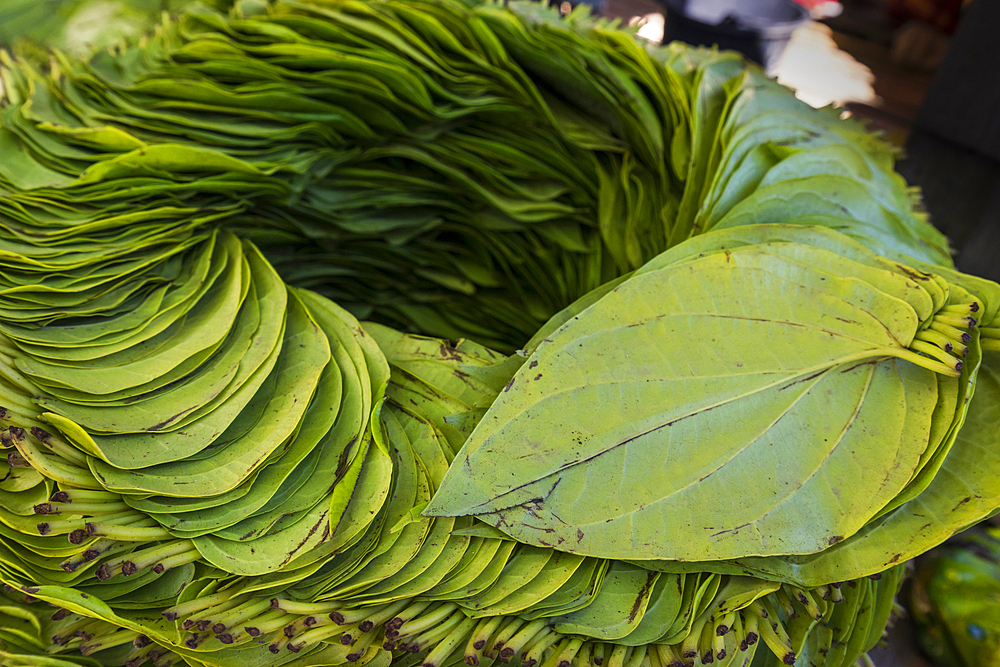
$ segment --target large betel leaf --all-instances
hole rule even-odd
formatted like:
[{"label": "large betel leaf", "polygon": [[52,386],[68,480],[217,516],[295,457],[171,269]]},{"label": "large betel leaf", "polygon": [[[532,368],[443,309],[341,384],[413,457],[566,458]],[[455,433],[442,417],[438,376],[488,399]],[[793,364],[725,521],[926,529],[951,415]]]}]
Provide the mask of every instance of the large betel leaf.
[{"label": "large betel leaf", "polygon": [[[818,552],[858,531],[910,481],[926,446],[938,389],[935,374],[911,362],[905,349],[920,323],[912,305],[892,295],[896,283],[879,285],[810,267],[805,246],[795,258],[763,248],[746,247],[710,254],[636,275],[543,340],[495,403],[459,453],[426,515],[476,515],[521,541],[595,556],[642,559],[716,560],[742,557]],[[857,273],[875,281],[883,274],[859,268]]]},{"label": "large betel leaf", "polygon": [[891,513],[868,526],[854,537],[820,554],[782,559],[745,558],[733,564],[742,571],[753,571],[755,575],[769,578],[796,579],[810,586],[878,572],[916,556],[939,544],[957,532],[994,514],[1000,504],[1000,458],[996,457],[1000,411],[1000,353],[989,351],[982,354],[982,366],[977,376],[975,396],[970,401],[967,417],[939,471],[927,487],[917,496]]}]

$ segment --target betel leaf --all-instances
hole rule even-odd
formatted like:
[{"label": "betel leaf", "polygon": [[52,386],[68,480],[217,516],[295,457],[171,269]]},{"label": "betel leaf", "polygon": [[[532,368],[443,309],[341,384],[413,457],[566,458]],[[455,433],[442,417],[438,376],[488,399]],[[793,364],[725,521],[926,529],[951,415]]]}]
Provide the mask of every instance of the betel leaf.
[{"label": "betel leaf", "polygon": [[625,637],[638,627],[650,602],[651,594],[658,579],[663,575],[622,562],[612,562],[605,577],[605,588],[590,604],[583,608],[565,615],[555,617],[556,629],[561,632],[583,634],[613,640]]},{"label": "betel leaf", "polygon": [[[912,306],[864,281],[826,273],[807,265],[808,249],[800,249],[799,262],[764,248],[747,247],[704,255],[629,279],[545,339],[495,402],[459,454],[425,515],[476,515],[518,540],[596,556],[639,559],[707,560],[818,552],[858,531],[909,482],[924,449],[937,396],[935,374],[902,358],[918,323]],[[889,445],[875,450],[865,444],[874,438]],[[742,488],[755,488],[754,494],[733,493]],[[877,281],[878,272],[859,272]]]},{"label": "betel leaf", "polygon": [[983,367],[978,375],[976,393],[970,403],[967,418],[940,470],[926,488],[914,498],[860,532],[854,537],[819,554],[788,558],[784,560],[747,558],[740,560],[737,567],[753,571],[757,576],[781,578],[795,577],[810,586],[819,582],[837,581],[861,573],[878,572],[926,551],[957,532],[990,516],[996,509],[996,490],[1000,484],[1000,464],[992,454],[997,444],[997,422],[1000,403],[1000,352],[985,352],[983,356]]}]

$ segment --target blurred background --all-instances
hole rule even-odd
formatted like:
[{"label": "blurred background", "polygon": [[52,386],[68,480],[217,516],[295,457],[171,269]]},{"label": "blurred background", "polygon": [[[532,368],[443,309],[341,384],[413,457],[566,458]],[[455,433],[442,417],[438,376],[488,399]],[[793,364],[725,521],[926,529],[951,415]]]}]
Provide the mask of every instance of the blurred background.
[{"label": "blurred background", "polygon": [[[781,82],[795,89],[800,98],[814,106],[847,106],[855,113],[862,114],[887,133],[889,139],[902,147],[915,122],[922,102],[932,79],[950,45],[966,2],[959,0],[798,0],[802,19],[791,33],[785,49],[768,70]],[[604,0],[600,9],[604,15],[620,17],[627,23],[640,26],[639,34],[653,41],[660,41],[664,34],[664,7],[684,6],[688,13],[708,12],[704,7],[730,5],[739,11],[761,15],[776,14],[783,2],[738,2],[724,3],[707,0],[678,3],[667,0]],[[797,16],[785,13],[784,20],[794,22]]]},{"label": "blurred background", "polygon": [[[761,63],[778,81],[794,89],[801,99],[816,107],[831,105],[842,108],[843,115],[862,120],[901,150],[898,169],[911,185],[919,187],[932,222],[950,238],[959,269],[1000,281],[1000,119],[996,111],[1000,103],[1000,61],[997,44],[1000,31],[1000,1],[979,0],[596,0],[598,13],[636,27],[641,36],[654,42],[674,38],[711,44],[712,37],[697,33],[705,23],[723,45],[740,48]],[[692,29],[690,19],[703,24]],[[757,44],[747,34],[757,32]]]}]

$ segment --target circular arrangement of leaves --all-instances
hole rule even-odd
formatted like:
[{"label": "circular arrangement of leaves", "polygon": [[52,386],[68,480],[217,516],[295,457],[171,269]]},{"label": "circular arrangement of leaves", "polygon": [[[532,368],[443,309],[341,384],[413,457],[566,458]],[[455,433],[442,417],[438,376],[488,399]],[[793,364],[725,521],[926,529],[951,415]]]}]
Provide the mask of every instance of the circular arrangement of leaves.
[{"label": "circular arrangement of leaves", "polygon": [[0,473],[0,654],[6,666],[58,666],[471,665],[516,661],[525,666],[851,665],[882,637],[906,561],[997,510],[1000,464],[996,457],[1000,286],[954,270],[945,239],[921,216],[884,143],[829,110],[812,110],[733,54],[676,45],[653,47],[579,9],[565,17],[540,3],[474,0],[242,0],[228,15],[202,7],[163,22],[154,35],[76,60],[54,52],[46,63],[2,57],[0,124]]}]

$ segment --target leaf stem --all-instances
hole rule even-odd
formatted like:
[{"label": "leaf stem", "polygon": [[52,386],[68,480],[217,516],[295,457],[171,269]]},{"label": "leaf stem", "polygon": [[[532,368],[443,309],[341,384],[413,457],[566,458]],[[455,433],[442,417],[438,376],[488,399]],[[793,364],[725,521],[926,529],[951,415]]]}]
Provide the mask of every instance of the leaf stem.
[{"label": "leaf stem", "polygon": [[213,607],[221,603],[224,603],[233,597],[234,592],[230,590],[219,592],[208,595],[197,597],[187,602],[176,605],[161,612],[161,615],[169,621],[173,621],[199,612]]},{"label": "leaf stem", "polygon": [[123,497],[118,493],[101,490],[80,489],[74,488],[67,488],[54,492],[49,499],[50,502],[59,503],[73,503],[78,502],[85,503],[102,502],[106,501],[111,502],[120,500]]},{"label": "leaf stem", "polygon": [[275,609],[279,609],[289,614],[302,615],[325,615],[343,608],[343,602],[338,601],[334,602],[315,603],[311,602],[302,602],[273,597],[270,601],[271,608]]},{"label": "leaf stem", "polygon": [[[201,555],[195,548],[192,540],[177,540],[139,551],[130,554],[131,558],[123,563],[123,571],[126,576],[155,565],[163,566],[165,562],[174,559],[178,556],[186,557],[193,552],[194,556],[193,560],[197,560]],[[165,567],[157,571],[158,575],[170,567]],[[185,562],[192,562],[192,560],[184,560],[177,565]]]},{"label": "leaf stem", "polygon": [[540,632],[524,649],[524,658],[521,664],[525,667],[533,667],[542,661],[544,653],[552,646],[564,638],[561,634],[547,627],[545,632]]},{"label": "leaf stem", "polygon": [[915,340],[919,340],[936,345],[946,352],[951,352],[954,348],[955,342],[945,336],[939,332],[927,329],[924,329],[917,332],[914,337]]},{"label": "leaf stem", "polygon": [[452,653],[465,641],[467,636],[471,633],[478,623],[477,619],[467,617],[445,637],[437,645],[425,658],[423,662],[423,667],[441,667]]},{"label": "leaf stem", "polygon": [[684,667],[684,662],[677,654],[671,645],[663,644],[657,644],[655,647],[662,667]]},{"label": "leaf stem", "polygon": [[251,637],[259,637],[270,633],[280,629],[288,624],[288,615],[280,610],[273,609],[268,612],[255,619],[248,621],[244,629]]},{"label": "leaf stem", "polygon": [[294,643],[289,643],[288,648],[294,652],[298,652],[306,646],[335,636],[344,632],[344,627],[334,624],[328,624],[313,628],[301,633],[297,633],[288,639],[294,639]]},{"label": "leaf stem", "polygon": [[948,313],[939,312],[933,317],[933,321],[945,325],[949,325],[958,328],[971,328],[976,326],[978,322],[974,317]]},{"label": "leaf stem", "polygon": [[525,625],[525,621],[517,617],[504,617],[504,623],[502,627],[491,640],[493,646],[488,646],[484,654],[493,659],[497,658],[507,641],[512,637]]},{"label": "leaf stem", "polygon": [[334,622],[341,625],[346,624],[358,623],[361,631],[366,632],[375,626],[379,626],[395,617],[397,613],[402,612],[410,602],[407,598],[393,603],[377,607],[370,607],[329,613],[329,618]]},{"label": "leaf stem", "polygon": [[103,489],[89,469],[67,464],[61,459],[45,455],[27,438],[27,432],[21,427],[10,427],[8,431],[15,445],[22,455],[44,476],[60,484],[89,489]]},{"label": "leaf stem", "polygon": [[126,629],[116,628],[115,630],[107,634],[96,636],[84,642],[79,648],[80,652],[85,656],[95,652],[133,642],[141,635],[137,632]]},{"label": "leaf stem", "polygon": [[506,655],[509,660],[517,657],[525,646],[535,638],[540,632],[544,632],[549,619],[544,618],[533,621],[527,624],[510,639],[501,650],[499,656],[502,661]]},{"label": "leaf stem", "polygon": [[886,356],[893,356],[910,362],[939,374],[954,377],[960,377],[963,365],[963,361],[955,359],[954,364],[948,364],[942,363],[921,355],[907,348],[883,348],[886,352]]},{"label": "leaf stem", "polygon": [[935,321],[932,321],[928,328],[940,332],[950,339],[959,341],[965,344],[971,343],[971,335],[967,332],[953,326]]},{"label": "leaf stem", "polygon": [[469,641],[465,650],[465,663],[471,667],[476,667],[479,663],[484,651],[493,635],[503,620],[503,616],[493,616],[481,619],[479,623],[470,636]]},{"label": "leaf stem", "polygon": [[31,435],[41,444],[49,448],[53,453],[75,465],[82,468],[87,468],[88,464],[88,460],[85,454],[67,443],[60,438],[37,426],[33,426],[30,430]]},{"label": "leaf stem", "polygon": [[41,515],[58,515],[64,513],[71,515],[84,515],[97,516],[117,514],[123,511],[133,512],[132,508],[123,502],[71,503],[54,503],[48,502],[34,506],[35,513]]},{"label": "leaf stem", "polygon": [[452,602],[448,602],[442,604],[427,614],[420,616],[418,621],[416,618],[403,622],[397,629],[399,636],[412,636],[441,623],[451,616],[458,609],[458,605]]},{"label": "leaf stem", "polygon": [[[372,644],[376,637],[376,633],[373,631],[367,633],[363,633],[359,636],[355,638],[354,642],[351,642],[352,650],[346,657],[347,661],[352,663],[360,661],[364,656]],[[342,640],[343,643],[343,635]]]},{"label": "leaf stem", "polygon": [[786,665],[794,665],[796,658],[796,654],[792,646],[790,638],[773,607],[770,607],[768,599],[773,596],[768,596],[750,604],[751,608],[761,608],[767,610],[766,616],[759,614],[761,621],[758,626],[762,638],[775,655]]},{"label": "leaf stem", "polygon": [[130,543],[125,543],[113,540],[98,540],[93,541],[82,553],[73,556],[65,560],[60,563],[60,568],[68,572],[75,572],[79,567],[96,559],[103,554],[117,548],[120,552],[132,547]]},{"label": "leaf stem", "polygon": [[226,632],[232,627],[236,626],[245,621],[261,614],[272,608],[269,600],[265,598],[259,599],[252,599],[230,610],[217,619],[212,629],[216,634],[221,634]]},{"label": "leaf stem", "polygon": [[87,521],[86,528],[88,534],[101,536],[122,541],[143,542],[172,539],[173,537],[167,530],[161,527],[141,527],[133,525],[116,525],[105,522],[95,522]]},{"label": "leaf stem", "polygon": [[980,304],[974,300],[973,302],[966,304],[959,304],[944,306],[939,312],[943,313],[960,314],[969,314],[978,312],[980,309]]},{"label": "leaf stem", "polygon": [[214,625],[214,621],[222,614],[230,610],[243,604],[249,598],[242,595],[231,595],[228,599],[211,607],[207,608],[185,620],[182,625],[182,629],[189,630],[195,627],[201,632],[206,631]]}]

